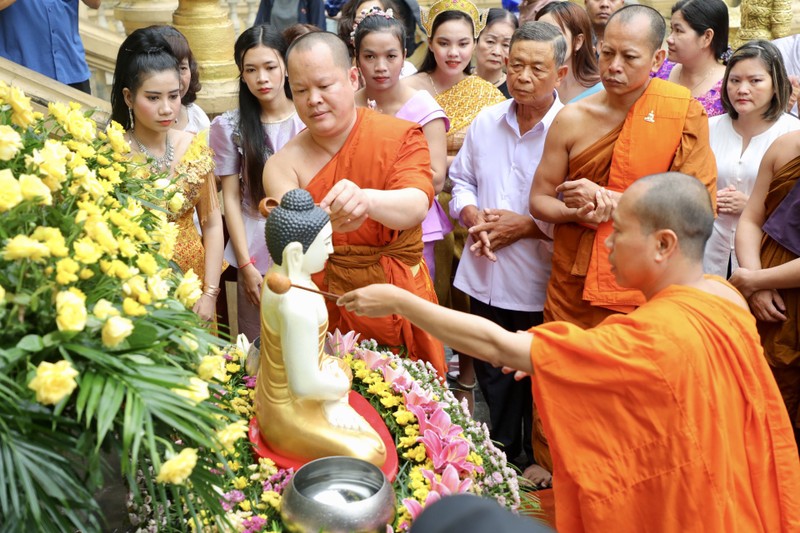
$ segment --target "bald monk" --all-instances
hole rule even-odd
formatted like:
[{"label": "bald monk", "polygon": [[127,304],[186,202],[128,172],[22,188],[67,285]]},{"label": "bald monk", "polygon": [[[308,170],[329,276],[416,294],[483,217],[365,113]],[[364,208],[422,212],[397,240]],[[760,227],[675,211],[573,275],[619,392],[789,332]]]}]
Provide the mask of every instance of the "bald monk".
[{"label": "bald monk", "polygon": [[[287,52],[287,70],[297,112],[307,128],[268,160],[264,170],[264,186],[267,196],[279,199],[288,191],[298,187],[307,189],[317,203],[330,214],[334,232],[333,237],[334,253],[330,256],[325,270],[313,279],[322,290],[338,294],[373,283],[388,282],[407,289],[432,302],[437,301],[427,268],[422,259],[423,244],[421,225],[434,196],[429,150],[422,129],[415,124],[355,106],[354,95],[358,87],[358,71],[351,64],[346,45],[333,33],[317,32],[305,35],[295,41]],[[437,340],[400,317],[376,318],[358,317],[329,303],[329,330],[353,331],[391,347],[405,347],[410,358],[429,361],[442,377],[446,371],[443,346]]]},{"label": "bald monk", "polygon": [[[535,399],[551,442],[555,470],[553,480],[557,532],[562,533],[594,532],[635,533],[645,532],[770,533],[800,531],[800,464],[788,417],[762,351],[754,320],[742,296],[722,279],[703,275],[702,255],[713,224],[711,197],[703,184],[687,175],[668,173],[640,179],[626,190],[613,214],[614,233],[606,240],[615,277],[619,285],[641,291],[647,302],[629,314],[610,316],[595,328],[585,330],[568,322],[551,322],[524,332],[511,333],[484,319],[432,305],[404,291],[383,284],[345,294],[338,302],[349,310],[371,316],[399,313],[459,351],[532,375]],[[597,209],[606,210],[605,198],[600,196]]]},{"label": "bald monk", "polygon": [[664,18],[655,10],[643,5],[631,5],[618,10],[609,19],[599,51],[601,75],[605,90],[564,108],[556,118],[548,134],[542,160],[536,171],[530,194],[531,213],[538,219],[555,224],[552,268],[544,310],[544,321],[565,320],[585,328],[594,326],[614,312],[628,312],[644,301],[637,291],[625,291],[614,283],[603,242],[611,230],[611,224],[593,209],[596,195],[604,188],[616,197],[638,178],[650,174],[672,170],[684,172],[701,180],[711,193],[716,191],[716,163],[708,141],[708,122],[706,112],[684,87],[648,77],[664,62],[665,52],[661,47],[665,32]]},{"label": "bald monk", "polygon": [[742,266],[733,273],[730,281],[745,295],[756,318],[765,354],[784,399],[794,429],[796,441],[800,447],[800,332],[797,325],[800,317],[800,220],[800,133],[791,133],[781,137],[774,142],[763,158],[754,190],[744,210],[736,236],[736,254]]}]

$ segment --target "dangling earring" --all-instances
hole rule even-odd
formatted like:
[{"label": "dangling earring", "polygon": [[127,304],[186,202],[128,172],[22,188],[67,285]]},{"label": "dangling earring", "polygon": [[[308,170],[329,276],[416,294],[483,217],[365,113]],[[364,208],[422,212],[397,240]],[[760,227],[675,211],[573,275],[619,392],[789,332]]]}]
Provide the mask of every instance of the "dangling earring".
[{"label": "dangling earring", "polygon": [[131,129],[135,128],[134,127],[134,117],[131,106],[128,109],[129,114],[130,128]]}]

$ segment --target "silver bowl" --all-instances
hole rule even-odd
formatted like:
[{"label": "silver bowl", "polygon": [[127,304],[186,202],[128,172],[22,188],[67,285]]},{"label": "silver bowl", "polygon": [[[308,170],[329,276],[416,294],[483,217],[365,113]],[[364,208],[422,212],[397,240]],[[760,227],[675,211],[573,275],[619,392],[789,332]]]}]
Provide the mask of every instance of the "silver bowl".
[{"label": "silver bowl", "polygon": [[294,475],[284,491],[281,508],[282,519],[290,531],[308,533],[328,532],[332,533],[367,532],[385,533],[387,525],[395,519],[395,497],[393,488],[380,469],[368,462],[350,457],[336,456],[314,460],[301,467]]}]

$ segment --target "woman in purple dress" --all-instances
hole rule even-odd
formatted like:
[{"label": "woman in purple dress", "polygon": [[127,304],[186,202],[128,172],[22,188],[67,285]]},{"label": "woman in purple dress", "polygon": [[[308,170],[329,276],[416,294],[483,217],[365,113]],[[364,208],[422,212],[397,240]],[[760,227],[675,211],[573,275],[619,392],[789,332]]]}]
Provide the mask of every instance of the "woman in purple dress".
[{"label": "woman in purple dress", "polygon": [[[405,29],[401,22],[393,18],[391,10],[385,11],[375,8],[357,24],[354,33],[354,45],[357,63],[366,86],[356,94],[356,105],[372,108],[379,112],[421,124],[430,149],[434,188],[437,194],[441,191],[445,179],[447,163],[446,131],[449,127],[449,120],[440,106],[427,91],[413,89],[399,78],[405,58]],[[434,277],[434,263],[433,250],[435,242],[441,239],[453,228],[438,202],[434,202],[423,224],[424,257],[432,278]]]},{"label": "woman in purple dress", "polygon": [[725,114],[721,101],[722,81],[725,71],[724,61],[728,53],[728,32],[729,26],[727,5],[721,0],[681,0],[672,7],[670,23],[671,32],[667,39],[668,57],[655,76],[681,85],[688,88],[692,94],[705,108],[709,117]]},{"label": "woman in purple dress", "polygon": [[297,116],[293,103],[287,96],[285,89],[286,67],[284,58],[287,46],[281,34],[268,25],[257,25],[243,32],[235,43],[235,61],[240,71],[239,94],[239,108],[222,114],[213,120],[210,130],[210,145],[215,154],[216,172],[222,183],[225,220],[230,237],[225,250],[225,259],[232,265],[237,266],[237,296],[238,330],[252,340],[260,335],[259,306],[261,287],[264,274],[271,264],[264,237],[265,219],[259,214],[258,203],[265,196],[262,177],[265,160],[305,127]]}]

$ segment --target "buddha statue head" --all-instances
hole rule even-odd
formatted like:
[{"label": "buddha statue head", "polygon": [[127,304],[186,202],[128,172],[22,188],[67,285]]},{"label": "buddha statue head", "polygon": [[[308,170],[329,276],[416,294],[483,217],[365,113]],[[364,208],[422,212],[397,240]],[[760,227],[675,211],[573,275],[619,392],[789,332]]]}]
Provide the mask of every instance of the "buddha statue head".
[{"label": "buddha statue head", "polygon": [[295,189],[287,192],[283,197],[279,206],[274,207],[270,212],[265,225],[265,235],[267,248],[274,263],[286,270],[290,277],[295,273],[303,272],[310,275],[322,270],[329,255],[333,251],[331,242],[332,230],[329,214],[315,204],[309,192],[303,189]]}]

